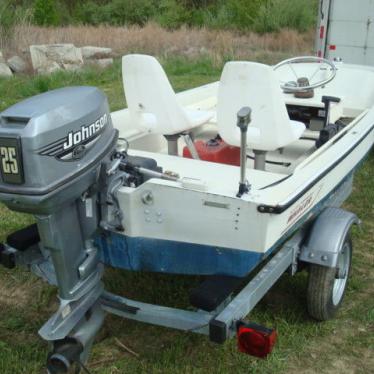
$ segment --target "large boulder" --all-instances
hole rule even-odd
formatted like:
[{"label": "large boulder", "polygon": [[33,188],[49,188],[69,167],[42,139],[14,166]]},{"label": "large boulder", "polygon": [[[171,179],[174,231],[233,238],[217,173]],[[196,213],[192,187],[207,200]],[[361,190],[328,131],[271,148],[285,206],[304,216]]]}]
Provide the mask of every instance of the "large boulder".
[{"label": "large boulder", "polygon": [[102,59],[111,57],[112,53],[112,49],[110,48],[99,47],[91,46],[85,46],[81,48],[81,52],[84,59]]},{"label": "large boulder", "polygon": [[12,75],[12,71],[10,69],[5,63],[1,62],[0,63],[0,77],[11,77]]},{"label": "large boulder", "polygon": [[5,61],[2,53],[0,50],[0,63],[5,63]]},{"label": "large boulder", "polygon": [[42,74],[50,74],[63,69],[57,62],[53,62],[49,64],[49,65],[39,69],[37,71]]},{"label": "large boulder", "polygon": [[15,73],[21,73],[25,72],[27,68],[27,64],[26,63],[21,57],[17,56],[13,56],[7,60],[7,63],[10,69]]},{"label": "large boulder", "polygon": [[34,70],[40,73],[49,73],[61,69],[74,70],[80,68],[83,64],[83,59],[81,49],[76,47],[72,44],[51,44],[49,45],[34,45],[30,46],[31,59]]}]

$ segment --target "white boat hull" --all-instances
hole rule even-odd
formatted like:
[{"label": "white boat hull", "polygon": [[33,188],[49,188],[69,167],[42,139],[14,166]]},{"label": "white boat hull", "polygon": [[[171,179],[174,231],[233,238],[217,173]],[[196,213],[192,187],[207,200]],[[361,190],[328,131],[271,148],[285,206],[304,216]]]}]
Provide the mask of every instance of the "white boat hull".
[{"label": "white boat hull", "polygon": [[[342,116],[354,116],[352,122],[334,138],[300,162],[289,173],[265,172],[260,170],[248,169],[248,179],[252,186],[250,192],[241,198],[236,197],[239,179],[239,167],[171,156],[158,151],[166,141],[161,137],[144,133],[133,127],[126,109],[112,114],[113,123],[120,131],[120,136],[126,137],[130,143],[130,154],[153,158],[166,170],[172,170],[180,175],[180,181],[171,181],[153,178],[136,188],[122,187],[118,192],[119,206],[124,213],[123,224],[125,232],[103,240],[105,262],[115,266],[137,270],[147,270],[176,273],[245,275],[265,257],[275,249],[303,224],[317,215],[327,206],[339,206],[349,195],[354,172],[370,150],[374,142],[374,109],[370,109],[368,98],[365,103],[350,98],[342,111]],[[204,86],[178,94],[179,101],[185,106],[196,109],[213,110],[216,102],[217,83]],[[336,82],[336,88],[348,89],[349,85],[344,81],[341,86]],[[343,79],[354,68],[348,65],[347,72],[342,70]],[[374,76],[374,70],[364,69]],[[287,98],[292,105],[296,100]],[[149,202],[143,197],[150,196]]]}]

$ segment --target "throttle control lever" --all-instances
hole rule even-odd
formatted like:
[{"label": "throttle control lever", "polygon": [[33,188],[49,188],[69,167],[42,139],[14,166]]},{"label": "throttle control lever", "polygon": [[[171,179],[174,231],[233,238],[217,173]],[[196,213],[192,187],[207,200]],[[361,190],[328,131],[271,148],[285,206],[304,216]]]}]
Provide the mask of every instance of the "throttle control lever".
[{"label": "throttle control lever", "polygon": [[330,117],[331,103],[338,103],[342,100],[340,98],[332,96],[322,96],[322,102],[324,105],[325,116],[324,129],[327,125],[328,127]]}]

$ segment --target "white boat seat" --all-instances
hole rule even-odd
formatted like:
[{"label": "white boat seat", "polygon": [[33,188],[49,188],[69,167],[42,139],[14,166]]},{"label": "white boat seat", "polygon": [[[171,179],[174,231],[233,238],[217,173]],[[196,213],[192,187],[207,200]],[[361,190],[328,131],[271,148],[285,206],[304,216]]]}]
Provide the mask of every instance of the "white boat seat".
[{"label": "white boat seat", "polygon": [[305,126],[302,122],[290,121],[282,92],[276,75],[271,66],[257,63],[239,61],[226,63],[222,73],[218,92],[217,117],[218,131],[226,143],[235,146],[240,146],[240,131],[236,124],[237,113],[243,106],[249,106],[252,110],[252,117],[247,134],[247,144],[249,149],[260,151],[273,151],[286,146],[299,139],[305,130]]},{"label": "white boat seat", "polygon": [[131,54],[122,57],[122,70],[124,90],[131,119],[135,124],[151,133],[165,135],[174,135],[189,131],[196,127],[208,122],[213,116],[212,112],[196,110],[192,110],[184,108],[178,103],[175,93],[162,67],[156,58],[147,55]]}]

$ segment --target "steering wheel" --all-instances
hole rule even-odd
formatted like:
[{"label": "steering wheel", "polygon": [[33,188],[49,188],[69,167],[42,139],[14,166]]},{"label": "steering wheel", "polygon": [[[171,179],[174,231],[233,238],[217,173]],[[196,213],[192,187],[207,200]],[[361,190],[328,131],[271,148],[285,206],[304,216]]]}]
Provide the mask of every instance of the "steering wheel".
[{"label": "steering wheel", "polygon": [[[280,81],[280,87],[284,90],[290,93],[300,92],[304,92],[310,90],[323,86],[330,82],[335,78],[337,70],[335,64],[331,61],[324,58],[313,56],[303,56],[301,57],[297,57],[284,60],[275,65],[273,68],[274,72],[284,65],[290,66],[289,67],[295,76],[296,82],[288,82]],[[307,77],[310,85],[299,86],[297,83],[298,79],[303,77],[299,77],[295,71],[292,65],[299,63],[314,63],[318,64],[317,68],[310,77]],[[316,74],[321,70],[327,70],[329,66],[330,73],[327,78],[318,81],[312,84],[310,83]],[[328,65],[328,67],[323,68],[321,64]]]}]

